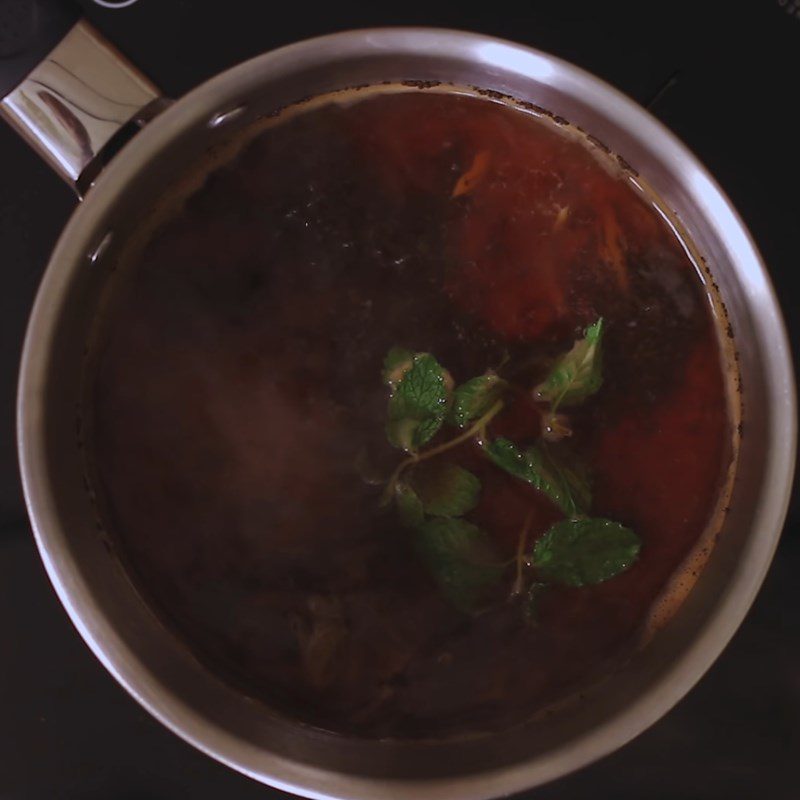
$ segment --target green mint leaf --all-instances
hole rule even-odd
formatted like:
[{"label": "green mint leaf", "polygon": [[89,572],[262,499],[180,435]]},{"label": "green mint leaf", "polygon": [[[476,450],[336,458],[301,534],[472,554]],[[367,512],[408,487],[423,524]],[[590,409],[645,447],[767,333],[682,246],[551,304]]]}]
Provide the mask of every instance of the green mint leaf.
[{"label": "green mint leaf", "polygon": [[412,482],[426,513],[432,516],[447,517],[459,517],[473,510],[478,502],[481,487],[479,479],[469,471],[453,463],[434,460],[420,465],[414,470]]},{"label": "green mint leaf", "polygon": [[550,401],[553,413],[559,405],[576,405],[597,391],[602,383],[602,341],[604,326],[604,319],[600,318],[585,330],[584,337],[576,342],[570,351],[559,358],[544,381],[535,388],[534,393],[538,400]]},{"label": "green mint leaf", "polygon": [[573,458],[557,457],[554,447],[538,449],[542,455],[544,470],[555,484],[560,486],[564,501],[558,505],[566,515],[572,517],[588,514],[591,507],[592,497],[590,478],[584,464]]},{"label": "green mint leaf", "polygon": [[615,522],[598,518],[563,520],[556,523],[536,542],[533,552],[533,564],[539,575],[550,581],[577,587],[601,583],[628,569],[637,558],[641,545],[639,539],[633,531]]},{"label": "green mint leaf", "polygon": [[416,543],[420,557],[438,584],[445,597],[458,609],[468,611],[479,603],[489,587],[500,579],[504,570],[488,536],[476,526],[462,519],[433,518],[427,521],[418,529]]},{"label": "green mint leaf", "polygon": [[412,439],[412,451],[429,441],[438,432],[442,425],[444,417],[444,413],[436,413],[419,422]]},{"label": "green mint leaf", "polygon": [[402,375],[397,383],[392,385],[392,393],[389,401],[387,435],[391,444],[408,452],[414,452],[433,437],[442,425],[447,408],[448,398],[447,374],[434,357],[426,353],[413,355],[411,365]]},{"label": "green mint leaf", "polygon": [[552,456],[541,447],[534,446],[523,451],[507,438],[499,438],[483,446],[494,463],[512,475],[531,484],[537,489],[545,493],[566,515],[571,517],[585,513],[591,504],[591,496],[588,483],[572,469],[555,461]]},{"label": "green mint leaf", "polygon": [[393,387],[397,385],[411,367],[413,363],[414,354],[405,348],[393,347],[387,354],[384,360],[383,367],[383,380],[386,385]]},{"label": "green mint leaf", "polygon": [[457,387],[446,419],[450,424],[463,428],[486,413],[501,396],[506,386],[506,382],[494,373],[489,373],[472,379]]},{"label": "green mint leaf", "polygon": [[397,420],[387,422],[386,427],[387,438],[393,446],[409,452],[415,451],[414,440],[416,435],[416,431],[420,423],[416,420],[409,418],[402,418]]},{"label": "green mint leaf", "polygon": [[398,483],[395,489],[395,499],[401,520],[406,527],[415,528],[422,524],[424,520],[424,510],[422,502],[417,494],[412,487],[405,483]]},{"label": "green mint leaf", "polygon": [[535,581],[528,588],[523,599],[523,616],[526,622],[532,625],[537,625],[539,621],[539,607],[542,596],[550,586],[546,583]]}]

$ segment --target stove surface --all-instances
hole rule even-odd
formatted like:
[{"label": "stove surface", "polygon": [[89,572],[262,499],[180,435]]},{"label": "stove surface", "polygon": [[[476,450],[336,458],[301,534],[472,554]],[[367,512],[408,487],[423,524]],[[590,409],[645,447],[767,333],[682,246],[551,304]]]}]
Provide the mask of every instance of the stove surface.
[{"label": "stove surface", "polygon": [[[764,255],[784,307],[795,352],[800,350],[797,229],[800,224],[800,141],[795,120],[800,86],[800,0],[746,0],[724,3],[529,2],[523,5],[416,2],[393,4],[338,2],[313,8],[238,0],[142,0],[116,10],[83,0],[89,19],[173,98],[221,70],[275,46],[335,30],[393,24],[433,25],[480,31],[539,47],[591,70],[648,107],[699,156],[733,199]],[[14,392],[24,326],[49,252],[76,203],[72,194],[5,125],[0,125],[0,245],[3,255],[3,289],[0,296],[0,618],[5,644],[0,665],[0,797],[4,800],[165,800],[176,797],[254,799],[280,796],[200,754],[158,724],[114,682],[83,644],[56,600],[35,550],[21,495],[14,445]],[[784,537],[763,590],[733,642],[701,682],[670,714],[622,750],[576,774],[525,795],[536,800],[637,800],[796,799],[796,759],[800,748],[800,581],[800,508],[796,491]]]}]

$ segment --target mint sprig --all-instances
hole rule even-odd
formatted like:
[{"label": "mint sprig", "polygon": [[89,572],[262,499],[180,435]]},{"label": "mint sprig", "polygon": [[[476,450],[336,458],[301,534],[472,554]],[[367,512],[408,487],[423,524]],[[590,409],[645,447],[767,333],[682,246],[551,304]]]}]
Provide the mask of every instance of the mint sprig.
[{"label": "mint sprig", "polygon": [[447,414],[447,422],[457,427],[464,428],[487,412],[501,397],[507,386],[506,382],[493,372],[470,379],[456,388],[453,394],[452,403]]},{"label": "mint sprig", "polygon": [[559,406],[576,405],[598,391],[602,384],[602,344],[604,329],[604,320],[600,317],[595,323],[586,328],[583,338],[577,340],[571,349],[557,360],[544,380],[534,390],[534,398],[551,403],[551,414],[554,414]]},{"label": "mint sprig", "polygon": [[416,547],[427,569],[440,586],[445,597],[460,610],[471,610],[485,587],[497,579],[502,570],[489,538],[476,526],[458,517],[472,510],[477,503],[480,490],[480,482],[476,476],[459,466],[448,462],[420,466],[406,482],[398,482],[395,487],[395,502],[403,524],[414,531]]},{"label": "mint sprig", "polygon": [[484,445],[484,450],[494,463],[510,474],[530,484],[548,496],[562,511],[566,516],[577,516],[587,512],[591,503],[591,493],[587,482],[565,464],[560,463],[542,447],[535,445],[523,450],[506,438],[499,438]]},{"label": "mint sprig", "polygon": [[549,588],[549,584],[539,581],[533,581],[529,586],[523,598],[523,614],[525,621],[531,625],[537,625],[539,621],[540,604],[542,598]]},{"label": "mint sprig", "polygon": [[490,588],[501,578],[505,568],[490,539],[479,527],[463,519],[433,518],[422,524],[417,530],[415,540],[417,551],[445,597],[458,609],[466,611],[472,610],[484,597]]},{"label": "mint sprig", "polygon": [[393,347],[387,354],[384,360],[382,373],[384,384],[392,388],[397,386],[414,363],[414,354],[405,348]]},{"label": "mint sprig", "polygon": [[423,523],[425,518],[424,508],[421,500],[413,488],[405,483],[398,483],[395,487],[395,500],[400,518],[404,525],[409,528],[415,528]]},{"label": "mint sprig", "polygon": [[532,555],[533,564],[538,574],[547,580],[568,586],[579,587],[601,583],[628,569],[637,559],[642,543],[633,531],[616,522],[599,518],[563,520],[554,524],[535,544]]},{"label": "mint sprig", "polygon": [[[457,464],[439,459],[442,454],[475,439],[496,466],[545,494],[568,518],[552,525],[536,542],[528,556],[527,536],[532,514],[528,515],[517,549],[516,574],[509,596],[521,599],[525,619],[537,623],[540,599],[552,584],[577,587],[604,582],[629,568],[637,559],[641,544],[635,532],[614,521],[587,517],[592,501],[589,481],[571,461],[540,442],[523,449],[507,438],[489,439],[487,425],[503,410],[508,383],[492,372],[470,379],[453,390],[449,374],[432,355],[393,347],[384,361],[383,380],[390,390],[387,427],[389,442],[410,454],[397,465],[384,490],[382,503],[394,500],[402,522],[413,534],[416,551],[446,598],[462,611],[474,610],[515,560],[502,561],[489,535],[464,517],[476,508],[482,487],[477,476]],[[534,391],[537,398],[550,403],[550,419],[555,421],[558,405],[574,405],[598,391],[601,381],[603,318],[587,328],[584,337],[556,362],[547,377]],[[465,429],[453,438],[419,451],[438,433],[444,422]]]},{"label": "mint sprig", "polygon": [[474,509],[478,502],[481,486],[479,479],[471,472],[451,462],[433,461],[415,467],[410,480],[418,495],[426,514],[433,516],[450,517],[457,517],[465,515]]},{"label": "mint sprig", "polygon": [[412,356],[409,363],[407,351],[391,350],[384,368],[384,380],[392,389],[388,409],[387,436],[392,445],[413,454],[434,436],[442,426],[447,409],[449,395],[445,370],[431,354],[419,353]]}]

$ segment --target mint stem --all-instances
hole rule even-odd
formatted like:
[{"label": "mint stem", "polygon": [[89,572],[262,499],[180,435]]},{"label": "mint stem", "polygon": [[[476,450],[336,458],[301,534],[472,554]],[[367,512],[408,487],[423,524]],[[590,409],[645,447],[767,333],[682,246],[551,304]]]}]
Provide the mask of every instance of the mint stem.
[{"label": "mint stem", "polygon": [[513,597],[522,593],[523,589],[523,576],[522,571],[525,551],[534,511],[530,511],[527,515],[521,532],[519,538],[516,556],[516,575],[514,583],[511,590],[511,596]]},{"label": "mint stem", "polygon": [[390,477],[381,499],[381,506],[388,505],[393,497],[397,483],[404,470],[411,465],[419,463],[449,450],[472,438],[478,433],[482,439],[485,435],[485,429],[490,420],[500,412],[505,404],[499,399],[491,408],[463,433],[453,439],[414,455],[410,456],[399,464]]}]

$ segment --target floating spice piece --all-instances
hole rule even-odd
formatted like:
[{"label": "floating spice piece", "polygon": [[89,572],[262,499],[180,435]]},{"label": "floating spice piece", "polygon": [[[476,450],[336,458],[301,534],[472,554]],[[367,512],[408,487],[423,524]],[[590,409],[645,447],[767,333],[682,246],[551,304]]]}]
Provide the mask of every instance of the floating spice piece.
[{"label": "floating spice piece", "polygon": [[601,212],[602,226],[601,252],[606,262],[611,266],[618,285],[621,290],[627,292],[629,288],[629,278],[626,260],[623,250],[623,235],[615,214],[609,207],[603,207]]},{"label": "floating spice piece", "polygon": [[491,162],[490,151],[482,151],[477,153],[467,171],[460,176],[453,189],[450,197],[454,198],[468,194],[473,191],[476,187],[484,178]]}]

